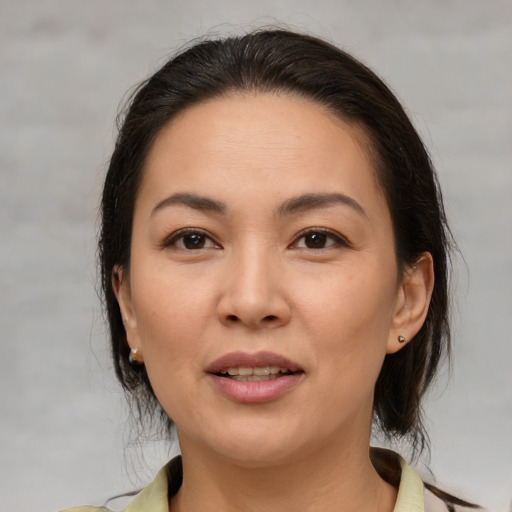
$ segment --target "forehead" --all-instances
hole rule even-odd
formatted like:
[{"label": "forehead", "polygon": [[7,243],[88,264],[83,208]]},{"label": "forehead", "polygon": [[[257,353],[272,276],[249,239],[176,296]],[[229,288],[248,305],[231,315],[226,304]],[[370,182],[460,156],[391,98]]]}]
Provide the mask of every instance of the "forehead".
[{"label": "forehead", "polygon": [[337,192],[342,187],[344,193],[358,194],[357,190],[369,189],[381,195],[369,150],[370,144],[362,128],[343,121],[324,106],[310,100],[286,94],[246,94],[236,93],[197,104],[183,111],[169,122],[159,133],[149,151],[142,180],[142,189],[150,188],[155,192],[168,186],[182,192],[193,187],[203,194],[212,190],[230,192],[236,191],[249,197],[256,187],[264,194],[271,186],[291,195],[303,193],[307,189],[312,192]]},{"label": "forehead", "polygon": [[[328,142],[327,133],[334,136],[336,131],[345,131],[367,156],[371,158],[371,144],[366,132],[359,124],[345,120],[331,109],[320,103],[295,94],[287,93],[232,92],[219,97],[197,103],[185,109],[172,118],[160,131],[153,145],[157,145],[158,141],[171,135],[178,142],[180,135],[184,138],[192,134],[196,139],[205,134],[215,143],[215,136],[223,137],[224,144],[243,141],[248,147],[251,142],[266,141],[265,149],[270,149],[290,143],[289,150],[297,139],[302,139],[302,143],[310,142],[317,145],[323,141]],[[257,139],[251,138],[255,132],[259,135]]]}]

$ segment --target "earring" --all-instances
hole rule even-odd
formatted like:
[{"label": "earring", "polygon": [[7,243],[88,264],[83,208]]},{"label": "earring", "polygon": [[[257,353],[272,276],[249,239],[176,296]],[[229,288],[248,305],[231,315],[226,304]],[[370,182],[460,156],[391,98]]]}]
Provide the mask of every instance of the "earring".
[{"label": "earring", "polygon": [[139,349],[137,348],[132,348],[129,354],[129,360],[130,364],[135,365],[141,365],[144,363],[143,362],[142,358],[138,355]]},{"label": "earring", "polygon": [[406,338],[404,336],[400,335],[398,337],[398,342],[402,344],[406,342]]}]

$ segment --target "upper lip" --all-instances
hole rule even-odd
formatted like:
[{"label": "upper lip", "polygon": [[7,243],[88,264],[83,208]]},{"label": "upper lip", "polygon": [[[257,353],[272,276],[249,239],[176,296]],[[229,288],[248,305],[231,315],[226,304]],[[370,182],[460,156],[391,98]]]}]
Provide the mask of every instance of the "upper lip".
[{"label": "upper lip", "polygon": [[230,368],[248,367],[246,368],[273,366],[287,369],[291,372],[295,372],[302,371],[302,368],[296,363],[281,355],[269,352],[258,352],[253,354],[244,352],[233,352],[220,357],[208,366],[207,373],[217,374]]}]

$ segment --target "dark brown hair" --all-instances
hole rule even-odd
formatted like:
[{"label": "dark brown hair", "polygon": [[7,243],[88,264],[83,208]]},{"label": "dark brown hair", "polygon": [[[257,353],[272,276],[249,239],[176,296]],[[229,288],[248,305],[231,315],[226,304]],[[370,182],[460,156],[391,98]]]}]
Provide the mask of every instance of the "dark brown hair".
[{"label": "dark brown hair", "polygon": [[154,395],[144,367],[133,367],[128,360],[129,350],[119,308],[111,285],[116,266],[129,267],[134,203],[148,151],[157,134],[175,115],[194,104],[234,92],[277,92],[298,95],[323,105],[345,122],[357,124],[367,135],[378,180],[386,198],[393,222],[397,261],[401,269],[414,264],[425,251],[431,253],[434,262],[435,286],[425,323],[414,339],[401,350],[386,357],[375,388],[374,416],[376,425],[391,439],[408,438],[414,449],[421,451],[427,442],[421,416],[421,400],[435,374],[443,353],[450,353],[450,335],[448,316],[448,270],[451,241],[435,172],[421,139],[394,94],[372,71],[345,52],[317,38],[282,30],[263,30],[242,36],[200,41],[171,59],[136,90],[120,123],[118,136],[105,181],[102,200],[102,221],[99,250],[103,291],[110,330],[115,370],[122,385],[134,398],[142,416],[161,411]]}]

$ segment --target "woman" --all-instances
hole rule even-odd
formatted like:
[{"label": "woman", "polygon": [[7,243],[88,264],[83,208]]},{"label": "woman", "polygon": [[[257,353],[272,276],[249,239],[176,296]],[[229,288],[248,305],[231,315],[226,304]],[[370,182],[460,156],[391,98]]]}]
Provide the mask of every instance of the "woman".
[{"label": "woman", "polygon": [[260,31],[241,37],[200,42],[169,61],[136,91],[123,121],[104,185],[100,250],[103,285],[117,377],[137,404],[142,417],[161,413],[168,427],[175,423],[181,451],[134,500],[127,511],[289,510],[404,511],[460,510],[471,506],[424,483],[395,452],[368,448],[373,423],[391,440],[406,438],[418,453],[426,446],[420,403],[449,344],[447,270],[451,240],[434,171],[421,141],[396,98],[377,76],[350,56],[321,40],[285,31]]}]

